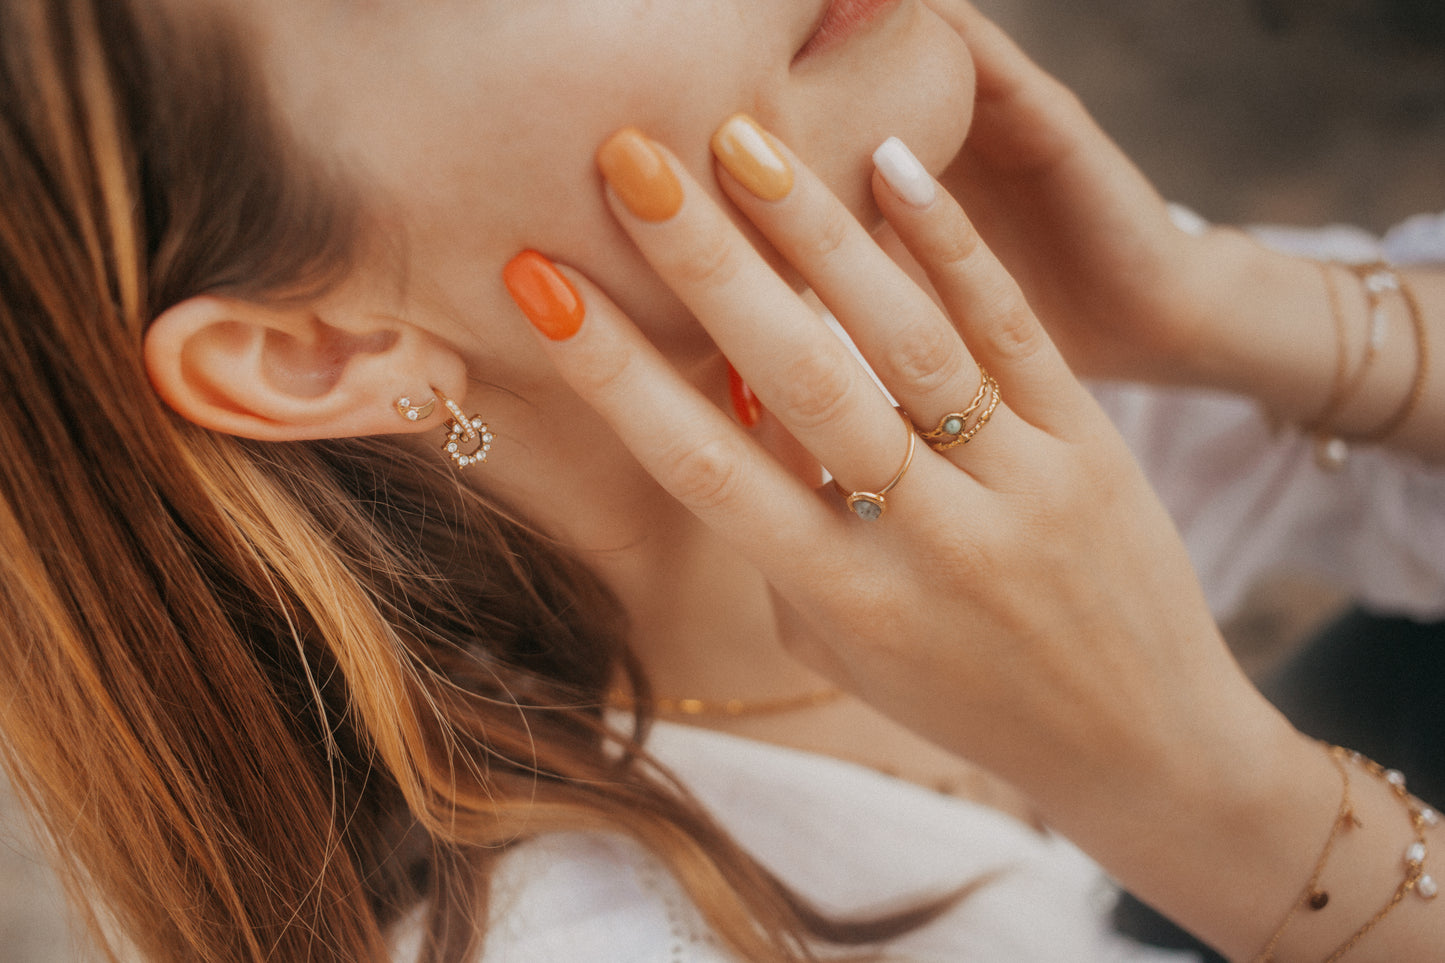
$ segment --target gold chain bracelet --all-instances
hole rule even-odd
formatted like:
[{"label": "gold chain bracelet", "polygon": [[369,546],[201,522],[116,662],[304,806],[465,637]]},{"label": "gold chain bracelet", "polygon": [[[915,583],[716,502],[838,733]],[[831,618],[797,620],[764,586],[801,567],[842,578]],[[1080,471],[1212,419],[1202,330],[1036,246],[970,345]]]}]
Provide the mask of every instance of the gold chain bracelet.
[{"label": "gold chain bracelet", "polygon": [[1342,784],[1341,801],[1329,834],[1309,880],[1262,950],[1254,958],[1254,963],[1273,963],[1273,953],[1288,928],[1302,909],[1323,910],[1330,902],[1329,892],[1320,889],[1320,881],[1335,845],[1343,832],[1361,826],[1354,809],[1349,768],[1351,763],[1384,782],[1406,810],[1415,839],[1405,852],[1403,878],[1386,904],[1346,939],[1323,962],[1335,963],[1352,949],[1412,892],[1424,900],[1434,900],[1440,891],[1437,882],[1425,870],[1427,855],[1426,829],[1439,825],[1440,815],[1408,792],[1404,775],[1395,770],[1390,770],[1359,754],[1336,746],[1326,746],[1330,758],[1340,775]]},{"label": "gold chain bracelet", "polygon": [[[1335,262],[1318,262],[1326,288],[1336,341],[1336,363],[1329,394],[1320,413],[1304,424],[1303,429],[1314,437],[1316,462],[1324,469],[1337,472],[1348,461],[1350,441],[1368,443],[1384,441],[1401,429],[1414,413],[1423,399],[1429,378],[1431,357],[1428,327],[1421,304],[1409,284],[1389,265],[1381,262],[1345,266],[1359,282],[1366,298],[1367,329],[1359,363],[1351,374],[1348,330],[1335,275]],[[1376,428],[1347,437],[1333,426],[1339,415],[1363,387],[1384,343],[1389,319],[1384,300],[1389,293],[1397,293],[1405,305],[1415,345],[1415,367],[1411,383],[1403,400],[1387,419]]]}]

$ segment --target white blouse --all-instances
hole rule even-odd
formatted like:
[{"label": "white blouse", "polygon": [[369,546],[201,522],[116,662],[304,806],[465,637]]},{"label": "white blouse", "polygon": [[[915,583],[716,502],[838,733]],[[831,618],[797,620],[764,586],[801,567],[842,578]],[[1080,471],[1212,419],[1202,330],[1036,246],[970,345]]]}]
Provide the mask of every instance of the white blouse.
[{"label": "white blouse", "polygon": [[[888,958],[913,963],[1178,963],[1195,957],[1136,946],[1111,932],[1106,919],[1114,895],[1097,867],[1065,840],[1044,836],[993,810],[936,794],[851,763],[679,725],[658,723],[648,745],[745,848],[794,889],[834,915],[868,916],[946,895],[967,881],[1000,871],[998,878],[930,925],[888,945]],[[1296,433],[1274,434],[1256,405],[1233,397],[1106,385],[1097,391],[1177,521],[1217,616],[1231,612],[1254,581],[1276,568],[1307,569],[1330,577],[1373,609],[1423,618],[1445,618],[1445,469],[1379,450],[1355,450],[1343,471],[1327,474],[1315,465],[1310,441]],[[554,834],[520,846],[502,862],[495,885],[485,963],[735,963],[655,858],[627,839],[599,834]],[[1381,240],[1346,228],[1309,232],[1260,229],[1265,241],[1302,254],[1351,260],[1445,263],[1445,215],[1410,220]],[[414,925],[399,933],[397,960],[414,960],[418,934]]]},{"label": "white blouse", "polygon": [[[658,722],[649,749],[681,778],[727,830],[777,876],[820,908],[842,918],[864,918],[943,897],[972,880],[995,873],[999,876],[934,922],[886,945],[887,959],[917,963],[1184,963],[1194,956],[1139,947],[1110,932],[1104,915],[1115,895],[1091,862],[1062,838],[1043,835],[994,810],[937,794],[855,764],[687,726]],[[628,839],[600,834],[558,833],[524,844],[504,859],[495,881],[485,963],[741,963],[714,938],[675,882],[654,858]],[[413,931],[398,949],[397,960],[415,959]]]}]

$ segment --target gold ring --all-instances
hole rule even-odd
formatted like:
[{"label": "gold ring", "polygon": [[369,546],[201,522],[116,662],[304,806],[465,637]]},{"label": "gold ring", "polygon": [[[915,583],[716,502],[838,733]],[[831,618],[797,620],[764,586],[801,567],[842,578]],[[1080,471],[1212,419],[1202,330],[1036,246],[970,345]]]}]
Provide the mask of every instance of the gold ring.
[{"label": "gold ring", "polygon": [[981,381],[977,392],[968,406],[961,411],[946,413],[933,429],[926,431],[918,429],[919,436],[926,440],[934,451],[943,452],[968,443],[987,425],[1002,400],[998,384],[980,364],[979,369]]},{"label": "gold ring", "polygon": [[902,409],[896,409],[906,425],[908,433],[908,446],[906,455],[902,465],[892,479],[877,492],[861,491],[846,492],[835,480],[834,485],[840,493],[845,494],[847,508],[860,518],[869,521],[877,520],[885,513],[887,506],[886,496],[902,479],[910,467],[915,455],[917,435],[908,416]]}]

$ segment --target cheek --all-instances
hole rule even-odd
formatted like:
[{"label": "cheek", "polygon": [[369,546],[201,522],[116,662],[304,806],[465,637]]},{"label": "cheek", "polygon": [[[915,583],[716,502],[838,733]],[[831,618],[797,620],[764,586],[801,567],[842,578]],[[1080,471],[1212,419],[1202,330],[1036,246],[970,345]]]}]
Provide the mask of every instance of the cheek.
[{"label": "cheek", "polygon": [[678,322],[686,310],[648,266],[610,212],[593,156],[607,135],[627,121],[641,125],[672,146],[699,180],[720,198],[707,142],[714,125],[732,109],[719,104],[685,131],[678,130],[677,111],[671,117],[672,132],[646,118],[659,112],[657,104],[631,109],[615,100],[586,109],[575,106],[568,123],[556,112],[542,112],[543,120],[497,127],[526,133],[508,139],[508,150],[498,152],[490,138],[451,138],[447,147],[452,163],[443,170],[434,162],[426,179],[405,175],[414,165],[397,165],[387,184],[396,236],[403,237],[413,295],[428,292],[436,308],[457,319],[456,338],[470,340],[479,351],[514,368],[508,383],[516,387],[530,379],[531,334],[500,283],[504,264],[523,249],[535,249],[580,271],[605,290],[662,350],[681,362],[711,355],[715,348],[698,325]]}]

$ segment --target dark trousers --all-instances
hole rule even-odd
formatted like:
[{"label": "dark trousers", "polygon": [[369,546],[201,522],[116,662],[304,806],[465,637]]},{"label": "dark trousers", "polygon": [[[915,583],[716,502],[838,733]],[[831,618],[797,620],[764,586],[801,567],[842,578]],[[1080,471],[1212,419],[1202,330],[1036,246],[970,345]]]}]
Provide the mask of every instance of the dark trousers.
[{"label": "dark trousers", "polygon": [[[1445,811],[1445,623],[1423,624],[1404,619],[1378,617],[1356,609],[1332,624],[1262,688],[1301,731],[1325,741],[1354,749],[1386,766],[1405,772],[1411,792]],[[1225,959],[1128,894],[1121,901],[1115,915],[1116,928],[1142,942],[1168,948],[1198,950],[1207,963],[1224,963]]]}]

